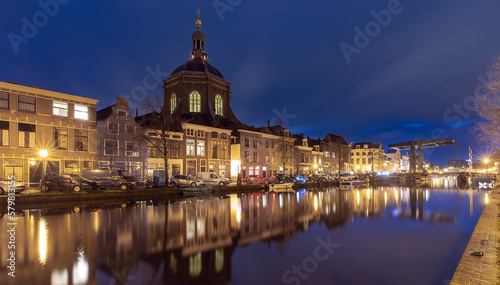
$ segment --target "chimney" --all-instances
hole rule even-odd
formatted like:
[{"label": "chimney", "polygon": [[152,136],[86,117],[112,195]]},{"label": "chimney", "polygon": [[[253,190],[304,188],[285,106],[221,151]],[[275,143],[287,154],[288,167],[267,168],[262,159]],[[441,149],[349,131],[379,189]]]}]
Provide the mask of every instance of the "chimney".
[{"label": "chimney", "polygon": [[136,114],[135,116],[137,119],[138,115],[138,109],[136,109]]},{"label": "chimney", "polygon": [[268,119],[267,124],[268,129],[270,126],[270,121]]}]

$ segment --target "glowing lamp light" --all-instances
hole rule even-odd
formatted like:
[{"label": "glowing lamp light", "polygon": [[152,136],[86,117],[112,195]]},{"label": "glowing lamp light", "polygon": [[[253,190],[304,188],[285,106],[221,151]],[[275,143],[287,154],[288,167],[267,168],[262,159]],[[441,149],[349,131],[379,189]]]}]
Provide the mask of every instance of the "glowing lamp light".
[{"label": "glowing lamp light", "polygon": [[48,153],[48,151],[43,149],[39,151],[39,153],[40,157],[44,158],[47,157]]},{"label": "glowing lamp light", "polygon": [[489,161],[488,157],[487,159],[486,157],[484,160],[484,163],[488,163]]},{"label": "glowing lamp light", "polygon": [[315,164],[313,166],[315,169],[319,167],[317,166],[319,165]]}]

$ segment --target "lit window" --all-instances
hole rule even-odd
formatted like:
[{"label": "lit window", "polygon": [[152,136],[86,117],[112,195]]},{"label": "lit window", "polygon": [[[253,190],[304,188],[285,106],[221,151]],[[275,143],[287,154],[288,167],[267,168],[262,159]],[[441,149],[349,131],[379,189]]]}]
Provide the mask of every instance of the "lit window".
[{"label": "lit window", "polygon": [[200,156],[204,156],[204,152],[205,148],[204,143],[206,142],[202,141],[198,141],[197,144],[197,155]]},{"label": "lit window", "polygon": [[194,91],[190,93],[190,112],[200,112],[201,110],[201,103],[200,94],[196,91]]},{"label": "lit window", "polygon": [[69,116],[68,115],[68,104],[64,102],[57,101],[53,101],[53,115],[65,117]]},{"label": "lit window", "polygon": [[77,104],[75,104],[75,108],[74,117],[77,119],[88,120],[88,106]]},{"label": "lit window", "polygon": [[32,148],[36,147],[35,146],[36,135],[36,126],[31,124],[18,123],[19,137],[19,147]]},{"label": "lit window", "polygon": [[0,146],[9,146],[9,122],[7,121],[0,121]]},{"label": "lit window", "polygon": [[177,95],[173,94],[172,93],[170,101],[171,112],[172,114],[177,106],[175,105],[177,105],[176,96]]},{"label": "lit window", "polygon": [[218,115],[222,116],[223,114],[223,101],[221,96],[220,95],[216,95],[215,100],[215,114]]},{"label": "lit window", "polygon": [[194,140],[187,140],[186,143],[187,152],[186,152],[188,156],[194,156],[195,154],[195,149]]}]

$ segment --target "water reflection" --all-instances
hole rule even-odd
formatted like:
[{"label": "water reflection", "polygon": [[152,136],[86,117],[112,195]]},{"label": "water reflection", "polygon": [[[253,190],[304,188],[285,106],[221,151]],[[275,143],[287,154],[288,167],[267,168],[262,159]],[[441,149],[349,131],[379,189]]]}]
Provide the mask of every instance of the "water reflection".
[{"label": "water reflection", "polygon": [[45,219],[41,218],[39,221],[39,228],[38,230],[39,234],[38,241],[39,255],[39,259],[41,264],[44,265],[46,261],[47,249],[47,239],[48,241],[47,227]]},{"label": "water reflection", "polygon": [[[21,284],[35,282],[41,284],[118,284],[132,281],[136,284],[164,283],[181,284],[228,284],[233,273],[232,258],[236,248],[258,242],[281,244],[294,238],[314,224],[322,225],[330,231],[356,219],[379,219],[384,215],[390,218],[423,222],[456,223],[458,204],[441,207],[426,207],[443,194],[460,197],[469,196],[472,209],[472,190],[429,189],[397,187],[378,187],[380,188],[332,189],[324,191],[300,191],[296,193],[237,195],[200,199],[185,199],[174,203],[153,201],[106,206],[98,209],[87,208],[27,211],[26,216],[18,218],[18,261],[17,268],[20,277],[14,281],[6,279],[6,253],[1,250],[0,284]],[[31,244],[38,244],[38,257],[28,250]],[[0,221],[2,228],[6,227],[7,220],[3,217]],[[262,260],[250,260],[248,264],[265,261],[265,255]],[[484,203],[488,203],[488,193],[484,191]],[[5,237],[1,236],[1,242],[5,245]]]}]

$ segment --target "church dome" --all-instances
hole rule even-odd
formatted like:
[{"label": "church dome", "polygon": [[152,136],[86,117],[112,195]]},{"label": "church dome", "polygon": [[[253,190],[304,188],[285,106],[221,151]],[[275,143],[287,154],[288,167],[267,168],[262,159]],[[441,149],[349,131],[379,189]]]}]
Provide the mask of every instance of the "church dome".
[{"label": "church dome", "polygon": [[178,74],[195,75],[209,75],[217,77],[225,82],[226,82],[223,76],[220,71],[211,65],[208,61],[208,57],[205,50],[206,46],[206,39],[205,35],[201,31],[201,20],[198,12],[196,23],[197,27],[196,31],[192,34],[192,50],[190,56],[190,60],[184,64],[176,68],[169,77],[170,78]]},{"label": "church dome", "polygon": [[208,63],[199,62],[195,62],[189,61],[175,69],[170,76],[171,77],[177,74],[198,75],[208,75],[206,74],[212,75],[224,80],[225,82],[225,79],[219,70]]}]

